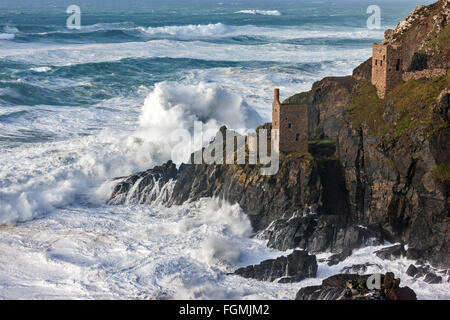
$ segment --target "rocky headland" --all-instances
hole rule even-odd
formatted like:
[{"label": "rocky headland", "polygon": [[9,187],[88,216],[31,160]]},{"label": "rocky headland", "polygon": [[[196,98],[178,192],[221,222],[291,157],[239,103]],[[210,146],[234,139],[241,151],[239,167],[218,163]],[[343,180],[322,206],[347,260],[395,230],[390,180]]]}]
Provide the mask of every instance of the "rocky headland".
[{"label": "rocky headland", "polygon": [[[402,43],[405,48],[404,59],[408,72],[422,72],[426,70],[446,70],[431,78],[411,79],[398,85],[382,99],[378,98],[376,89],[371,83],[371,59],[358,66],[351,76],[326,78],[315,83],[310,91],[295,95],[285,100],[293,104],[300,104],[309,106],[309,152],[280,154],[280,170],[273,176],[262,176],[257,165],[227,165],[183,164],[178,168],[171,162],[119,180],[109,200],[109,204],[123,204],[128,202],[150,204],[157,201],[168,206],[178,205],[205,197],[219,197],[231,203],[238,203],[247,214],[255,231],[268,240],[268,246],[281,250],[297,248],[308,251],[294,251],[293,256],[283,257],[235,271],[239,275],[270,281],[281,279],[288,282],[314,276],[318,265],[309,254],[328,252],[334,253],[327,263],[335,264],[349,256],[353,250],[362,246],[380,244],[385,241],[402,243],[401,247],[394,247],[376,254],[383,259],[394,259],[402,256],[443,269],[450,269],[450,152],[448,118],[450,103],[450,2],[441,0],[432,5],[419,7],[393,30],[387,30],[383,43]],[[297,295],[297,299],[343,299],[366,296],[367,290],[361,284],[366,276],[337,275],[338,282],[326,278],[321,286],[303,288]],[[384,299],[416,298],[414,292],[399,287],[392,274],[383,277],[385,283],[378,296]],[[428,272],[412,265],[410,272],[414,275]],[[224,134],[227,129],[222,127],[218,134]],[[438,281],[430,275],[430,281]]]}]

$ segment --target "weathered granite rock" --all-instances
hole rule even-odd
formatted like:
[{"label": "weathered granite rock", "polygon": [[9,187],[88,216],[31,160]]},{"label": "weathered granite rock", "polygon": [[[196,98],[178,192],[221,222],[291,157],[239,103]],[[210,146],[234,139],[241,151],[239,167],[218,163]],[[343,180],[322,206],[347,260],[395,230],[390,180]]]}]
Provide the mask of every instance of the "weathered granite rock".
[{"label": "weathered granite rock", "polygon": [[418,274],[419,271],[412,263],[408,268],[406,272],[406,274],[410,276],[411,277],[413,277]]},{"label": "weathered granite rock", "polygon": [[116,180],[120,181],[114,188],[108,203],[116,205],[128,203],[137,204],[150,204],[158,199],[162,202],[167,202],[171,195],[171,191],[165,188],[168,182],[177,178],[178,171],[175,164],[171,161],[168,162],[160,166],[155,167],[146,171],[137,173],[125,178],[116,178]]},{"label": "weathered granite rock", "polygon": [[330,266],[336,265],[341,262],[343,261],[352,254],[352,250],[349,248],[345,248],[341,253],[335,254],[331,256],[327,259],[327,264]]},{"label": "weathered granite rock", "polygon": [[386,296],[386,300],[417,300],[417,297],[414,291],[410,288],[406,286],[407,287],[397,288],[389,290]]},{"label": "weathered granite rock", "polygon": [[344,123],[344,113],[345,107],[349,100],[352,90],[357,83],[356,79],[351,76],[344,77],[327,77],[319,81],[314,83],[310,91],[292,96],[285,100],[283,103],[309,105],[309,114],[308,118],[309,124],[309,136],[311,140],[330,138],[335,138],[339,129]]},{"label": "weathered granite rock", "polygon": [[347,274],[359,274],[364,273],[366,272],[368,267],[375,267],[381,270],[382,268],[383,267],[378,264],[375,264],[367,262],[363,264],[356,264],[351,266],[345,267],[341,270],[342,273]]},{"label": "weathered granite rock", "polygon": [[[347,217],[343,215],[306,215],[308,216],[295,217],[288,219],[284,219],[276,220],[266,232],[265,235],[269,240],[267,246],[281,250],[298,247],[313,253],[329,251],[339,253],[361,247],[366,244],[380,244],[383,235],[375,229],[363,227],[355,224]],[[373,239],[381,239],[376,241]]]},{"label": "weathered granite rock", "polygon": [[293,154],[280,159],[280,168],[276,176],[262,176],[259,171],[261,167],[254,165],[181,165],[177,182],[173,190],[173,195],[168,205],[179,205],[188,200],[192,201],[204,197],[218,197],[233,203],[238,203],[247,214],[256,232],[265,229],[273,222],[284,217],[289,217],[313,211],[321,203],[322,189],[316,163],[312,157],[308,154],[297,155]]},{"label": "weathered granite rock", "polygon": [[440,276],[436,275],[432,268],[429,265],[425,266],[416,266],[412,264],[407,268],[406,274],[416,279],[421,278],[423,277],[423,281],[428,283],[430,284],[434,284],[441,283],[443,280],[442,276]]},{"label": "weathered granite rock", "polygon": [[393,260],[399,258],[403,256],[406,256],[406,252],[402,243],[398,245],[395,245],[390,247],[384,248],[375,252],[376,256],[384,260]]},{"label": "weathered granite rock", "polygon": [[310,255],[305,251],[295,250],[293,253],[287,256],[283,256],[273,259],[266,260],[257,265],[248,266],[246,267],[237,269],[234,273],[246,278],[251,278],[263,281],[272,281],[277,280],[281,283],[298,282],[306,278],[315,277],[317,272],[317,263],[315,255]]},{"label": "weathered granite rock", "polygon": [[337,144],[337,154],[343,168],[350,209],[352,217],[364,225],[379,225],[384,239],[390,242],[403,242],[409,245],[407,256],[414,259],[428,260],[434,265],[446,268],[450,263],[450,218],[447,198],[449,193],[448,186],[436,184],[433,179],[433,171],[444,158],[449,158],[448,143],[443,142],[444,136],[449,140],[450,130],[446,129],[439,134],[427,140],[423,132],[419,129],[401,137],[393,146],[386,146],[375,136],[368,133],[367,129],[363,127],[357,130],[351,129],[350,125],[341,129]]},{"label": "weathered granite rock", "polygon": [[442,277],[435,274],[431,272],[425,275],[424,281],[430,284],[437,284],[442,282]]}]

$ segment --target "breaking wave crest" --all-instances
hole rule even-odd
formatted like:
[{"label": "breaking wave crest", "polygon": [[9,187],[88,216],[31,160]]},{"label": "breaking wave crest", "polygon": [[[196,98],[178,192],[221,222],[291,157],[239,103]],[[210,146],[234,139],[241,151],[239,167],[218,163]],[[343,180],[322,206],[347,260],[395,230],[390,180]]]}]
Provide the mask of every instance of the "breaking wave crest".
[{"label": "breaking wave crest", "polygon": [[[52,212],[56,209],[76,203],[104,203],[111,194],[111,190],[102,185],[104,181],[119,176],[128,175],[139,170],[144,170],[171,159],[173,149],[180,145],[179,140],[172,140],[171,133],[177,130],[192,132],[195,121],[201,121],[209,132],[216,132],[222,124],[234,128],[252,128],[261,122],[258,114],[247,104],[243,98],[215,84],[201,83],[189,85],[172,82],[163,82],[156,85],[143,104],[137,127],[133,132],[119,132],[112,129],[105,129],[98,134],[49,143],[42,143],[10,149],[0,155],[1,166],[0,171],[0,223],[7,222],[26,221]],[[177,152],[180,161],[187,161],[191,151],[190,145],[182,145]],[[170,194],[170,186],[159,186],[161,188],[148,191],[158,193],[160,203]],[[132,204],[135,200],[136,194],[131,192],[127,201]]]},{"label": "breaking wave crest", "polygon": [[171,26],[141,28],[139,29],[150,35],[161,35],[184,36],[213,36],[225,34],[234,31],[235,29],[234,27],[222,24],[223,23],[215,23],[217,24],[197,25]]}]

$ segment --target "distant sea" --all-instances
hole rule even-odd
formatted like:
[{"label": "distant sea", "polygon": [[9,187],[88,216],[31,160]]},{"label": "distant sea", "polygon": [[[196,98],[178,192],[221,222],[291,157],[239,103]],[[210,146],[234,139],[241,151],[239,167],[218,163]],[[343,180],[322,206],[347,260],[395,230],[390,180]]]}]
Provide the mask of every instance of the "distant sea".
[{"label": "distant sea", "polygon": [[[271,120],[270,108],[274,87],[280,87],[282,98],[310,89],[312,83],[326,76],[347,75],[370,56],[372,43],[380,41],[386,28],[392,28],[419,4],[428,4],[432,1],[339,1],[286,0],[274,1],[181,0],[159,1],[129,0],[117,1],[69,0],[1,0],[0,8],[0,298],[89,298],[160,299],[183,298],[292,299],[300,286],[320,283],[321,279],[340,270],[320,264],[318,278],[295,284],[266,283],[224,275],[236,268],[283,254],[267,248],[264,241],[255,237],[245,213],[237,206],[212,198],[168,209],[156,204],[152,206],[107,206],[106,201],[112,185],[111,178],[147,169],[170,159],[172,150],[171,132],[180,128],[192,131],[193,121],[197,119],[213,130],[224,124],[232,128],[246,130]],[[423,298],[449,298],[448,287],[437,285],[431,289],[420,282],[408,284]],[[367,29],[368,5],[378,5],[381,9],[381,29]],[[78,5],[81,10],[81,29],[67,29],[68,5]],[[368,258],[376,248],[364,248],[348,260],[354,263]],[[384,262],[383,268],[401,274],[407,262]]]}]

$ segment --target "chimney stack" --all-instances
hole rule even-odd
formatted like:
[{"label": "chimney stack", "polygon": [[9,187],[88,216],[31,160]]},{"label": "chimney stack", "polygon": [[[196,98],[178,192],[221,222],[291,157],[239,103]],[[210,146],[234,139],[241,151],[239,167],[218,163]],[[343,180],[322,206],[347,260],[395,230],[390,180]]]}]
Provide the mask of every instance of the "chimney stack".
[{"label": "chimney stack", "polygon": [[277,88],[275,88],[274,91],[274,100],[278,102],[279,102],[279,94],[280,90]]}]

